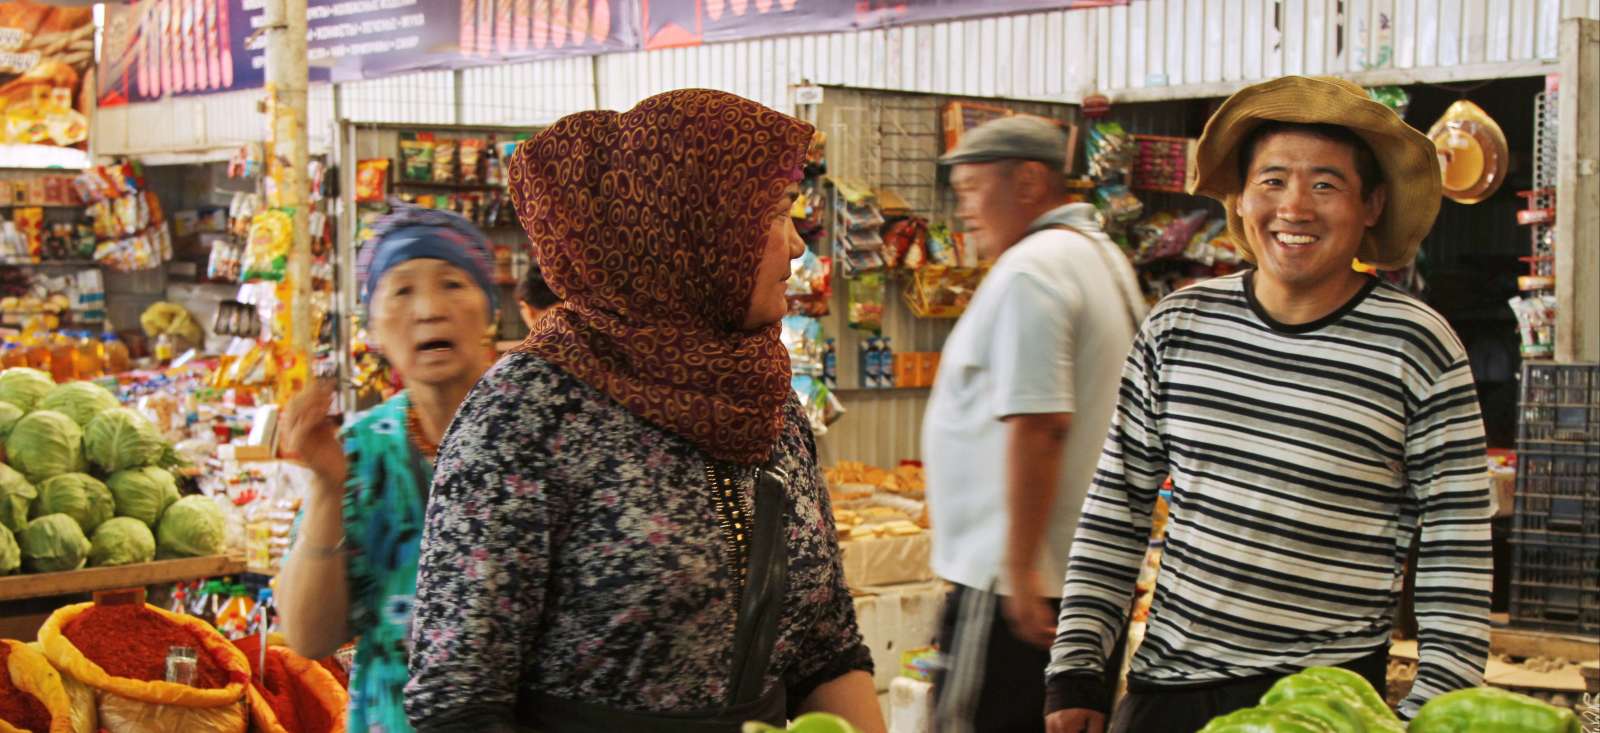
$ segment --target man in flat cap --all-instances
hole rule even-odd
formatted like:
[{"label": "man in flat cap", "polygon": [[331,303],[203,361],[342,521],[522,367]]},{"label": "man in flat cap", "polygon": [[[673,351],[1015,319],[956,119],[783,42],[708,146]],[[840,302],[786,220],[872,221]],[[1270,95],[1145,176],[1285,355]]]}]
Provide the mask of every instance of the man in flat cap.
[{"label": "man in flat cap", "polygon": [[1208,123],[1198,149],[1195,191],[1225,203],[1230,233],[1256,267],[1173,293],[1153,310],[1128,356],[1113,423],[1070,553],[1059,628],[1048,669],[1050,733],[1100,732],[1107,723],[1100,673],[1125,616],[1145,552],[1156,495],[1166,477],[1173,485],[1164,556],[1144,640],[1132,660],[1127,695],[1110,719],[1109,730],[1189,733],[1230,712],[1254,705],[1278,678],[1311,666],[1334,666],[1356,671],[1382,694],[1403,561],[1420,524],[1415,603],[1420,630],[1420,667],[1399,714],[1408,719],[1433,695],[1480,684],[1486,661],[1492,568],[1483,428],[1466,351],[1443,318],[1414,297],[1352,268],[1354,258],[1386,270],[1407,267],[1439,210],[1442,183],[1432,143],[1359,87],[1338,79],[1288,77],[1245,88],[1226,101]]},{"label": "man in flat cap", "polygon": [[954,584],[939,630],[944,669],[935,682],[937,728],[941,733],[1043,731],[1044,681],[1039,677],[1054,632],[1068,544],[1110,420],[1120,368],[1145,307],[1132,269],[1123,253],[1102,232],[1093,206],[1069,203],[1064,168],[1068,140],[1059,125],[1039,117],[1015,116],[991,122],[972,131],[941,161],[949,167],[967,242],[995,264],[947,341],[922,430],[936,574]]}]

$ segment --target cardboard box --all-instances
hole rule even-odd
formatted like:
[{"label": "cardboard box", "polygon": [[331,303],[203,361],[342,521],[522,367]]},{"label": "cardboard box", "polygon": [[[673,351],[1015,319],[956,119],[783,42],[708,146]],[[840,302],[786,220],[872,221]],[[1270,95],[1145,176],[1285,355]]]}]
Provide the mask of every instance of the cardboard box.
[{"label": "cardboard box", "polygon": [[919,355],[912,352],[901,352],[893,354],[894,387],[915,387],[920,386],[918,367],[920,364]]},{"label": "cardboard box", "polygon": [[903,677],[894,679],[888,692],[889,702],[889,733],[924,733],[932,729],[933,696],[931,684]]},{"label": "cardboard box", "polygon": [[858,625],[874,660],[876,690],[887,691],[900,673],[902,652],[935,645],[940,617],[950,587],[943,580],[861,589],[866,595],[858,596],[855,601]]},{"label": "cardboard box", "polygon": [[914,535],[852,539],[840,542],[843,566],[847,582],[853,588],[867,588],[928,581],[935,579],[931,569],[931,535],[926,531]]},{"label": "cardboard box", "polygon": [[920,378],[919,386],[928,387],[932,386],[938,371],[941,356],[941,352],[923,352],[918,354],[920,360],[919,371]]}]

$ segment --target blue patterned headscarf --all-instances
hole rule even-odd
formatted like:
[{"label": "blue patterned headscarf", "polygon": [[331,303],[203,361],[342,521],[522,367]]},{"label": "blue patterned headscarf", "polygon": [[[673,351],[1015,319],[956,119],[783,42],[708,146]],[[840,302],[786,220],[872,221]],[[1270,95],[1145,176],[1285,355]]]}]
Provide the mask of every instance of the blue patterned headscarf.
[{"label": "blue patterned headscarf", "polygon": [[498,292],[493,280],[493,256],[489,244],[480,230],[464,217],[449,211],[405,205],[400,205],[374,225],[374,236],[362,249],[358,262],[358,279],[361,284],[363,302],[369,308],[377,285],[388,270],[410,260],[424,258],[443,260],[469,273],[488,298],[491,321],[498,312]]}]

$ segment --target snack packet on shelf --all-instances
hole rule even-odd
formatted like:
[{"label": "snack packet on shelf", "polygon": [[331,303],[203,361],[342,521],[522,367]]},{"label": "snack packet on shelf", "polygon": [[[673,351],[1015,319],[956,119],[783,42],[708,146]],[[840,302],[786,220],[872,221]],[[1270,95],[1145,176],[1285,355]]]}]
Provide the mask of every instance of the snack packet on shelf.
[{"label": "snack packet on shelf", "polygon": [[403,179],[409,181],[431,181],[433,173],[434,146],[433,141],[419,138],[401,140],[400,144],[402,160],[401,170]]},{"label": "snack packet on shelf", "polygon": [[483,183],[483,176],[481,172],[481,164],[486,143],[483,139],[469,138],[460,141],[459,146],[460,172],[460,179],[464,184],[477,185]]},{"label": "snack packet on shelf", "polygon": [[356,188],[356,199],[358,203],[382,202],[388,187],[388,173],[390,165],[390,160],[386,159],[378,159],[362,160],[357,163]]},{"label": "snack packet on shelf", "polygon": [[442,139],[434,141],[432,165],[432,181],[436,183],[454,183],[456,179],[456,141],[449,139]]}]

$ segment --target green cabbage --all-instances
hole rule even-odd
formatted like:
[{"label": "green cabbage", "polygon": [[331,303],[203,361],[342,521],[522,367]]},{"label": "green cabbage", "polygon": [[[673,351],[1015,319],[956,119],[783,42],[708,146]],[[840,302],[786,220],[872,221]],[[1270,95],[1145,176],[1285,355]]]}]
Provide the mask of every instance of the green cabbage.
[{"label": "green cabbage", "polygon": [[4,440],[10,433],[16,424],[25,414],[21,408],[9,402],[0,401],[0,441]]},{"label": "green cabbage", "polygon": [[73,419],[80,427],[84,427],[95,417],[105,410],[119,407],[120,403],[112,393],[97,384],[85,381],[78,381],[55,386],[36,406],[36,409],[51,410],[63,413]]},{"label": "green cabbage", "polygon": [[27,414],[19,421],[6,441],[6,452],[10,465],[36,484],[56,475],[81,471],[85,468],[83,450],[83,432],[71,418],[58,412],[42,410]]},{"label": "green cabbage", "polygon": [[162,516],[157,528],[158,549],[161,557],[197,557],[215,555],[223,552],[225,537],[225,518],[220,508],[209,498],[196,495],[183,498],[170,506]]},{"label": "green cabbage", "polygon": [[162,458],[167,446],[154,424],[133,410],[125,408],[115,408],[103,412],[91,421],[84,431],[84,447],[89,460],[108,474],[130,468],[154,465]]},{"label": "green cabbage", "polygon": [[10,575],[18,571],[21,564],[21,551],[13,532],[8,528],[0,527],[0,576]]},{"label": "green cabbage", "polygon": [[0,401],[8,402],[19,408],[25,413],[33,411],[40,400],[56,386],[49,373],[25,367],[13,367],[0,372]]},{"label": "green cabbage", "polygon": [[36,488],[22,475],[8,466],[0,463],[0,526],[14,532],[21,531],[27,523],[30,507],[38,495]]},{"label": "green cabbage", "polygon": [[140,520],[127,517],[118,517],[105,522],[93,533],[88,565],[96,567],[125,565],[150,561],[155,557],[156,545],[155,537],[148,526]]},{"label": "green cabbage", "polygon": [[65,514],[76,519],[86,534],[91,533],[102,523],[114,516],[114,498],[106,485],[93,477],[82,473],[69,473],[55,476],[38,484],[39,496],[32,509],[31,513],[35,518],[54,514]]},{"label": "green cabbage", "polygon": [[153,529],[164,511],[180,498],[175,478],[166,470],[153,466],[120,471],[109,476],[106,482],[115,500],[115,512],[117,516],[135,518]]},{"label": "green cabbage", "polygon": [[52,572],[78,569],[85,564],[91,545],[76,520],[66,514],[53,514],[32,520],[18,537],[25,569],[29,572]]}]

